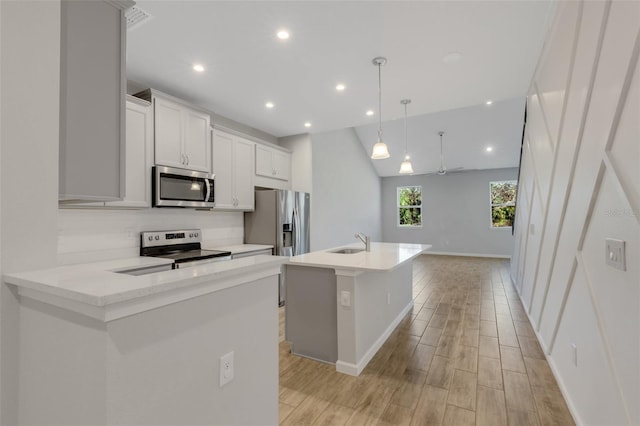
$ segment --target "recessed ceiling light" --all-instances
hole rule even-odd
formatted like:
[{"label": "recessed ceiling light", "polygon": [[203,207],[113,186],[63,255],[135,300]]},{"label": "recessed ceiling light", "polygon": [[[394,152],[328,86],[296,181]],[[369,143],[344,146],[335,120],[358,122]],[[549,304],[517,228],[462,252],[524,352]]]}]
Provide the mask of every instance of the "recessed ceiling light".
[{"label": "recessed ceiling light", "polygon": [[346,87],[344,84],[339,84],[337,85],[336,86],[336,90],[339,91],[344,91]]},{"label": "recessed ceiling light", "polygon": [[204,72],[205,69],[203,65],[199,64],[194,64],[193,66],[193,70],[197,72]]},{"label": "recessed ceiling light", "polygon": [[487,147],[486,148],[486,152],[491,152],[493,151],[493,147],[489,146]]},{"label": "recessed ceiling light", "polygon": [[310,122],[306,122],[305,121],[304,126],[308,128],[311,127],[311,123]]},{"label": "recessed ceiling light", "polygon": [[445,63],[452,64],[450,63],[455,63],[461,60],[462,56],[462,54],[458,52],[450,52],[441,59]]},{"label": "recessed ceiling light", "polygon": [[371,116],[374,115],[374,111],[372,110],[368,110],[366,113],[367,116]]},{"label": "recessed ceiling light", "polygon": [[493,101],[491,100],[487,100],[486,103],[486,105],[492,105]]},{"label": "recessed ceiling light", "polygon": [[290,33],[286,30],[282,29],[277,32],[277,37],[282,40],[284,40],[289,39],[290,35]]},{"label": "recessed ceiling light", "polygon": [[267,102],[265,105],[266,108],[274,108],[274,106],[275,106],[273,102]]}]

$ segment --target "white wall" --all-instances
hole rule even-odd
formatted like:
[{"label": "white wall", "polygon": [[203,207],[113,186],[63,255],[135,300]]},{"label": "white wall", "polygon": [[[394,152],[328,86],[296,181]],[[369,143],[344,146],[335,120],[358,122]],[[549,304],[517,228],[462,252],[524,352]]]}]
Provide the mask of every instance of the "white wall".
[{"label": "white wall", "polygon": [[95,261],[139,255],[140,232],[147,231],[178,229],[202,229],[203,247],[212,247],[226,245],[242,244],[244,231],[243,212],[212,212],[187,209],[154,209],[131,210],[60,209],[58,216],[58,243],[57,248],[59,264],[68,264]]},{"label": "white wall", "polygon": [[[640,69],[638,62],[640,47],[640,3],[623,1],[603,2],[561,2],[529,92],[528,115],[519,200],[518,210],[512,276],[568,404],[579,424],[640,424],[640,268],[640,143]],[[615,269],[605,263],[605,238],[626,240],[626,271]],[[577,362],[572,345],[577,347]]]},{"label": "white wall", "polygon": [[312,191],[312,146],[310,134],[302,134],[285,137],[279,139],[279,145],[292,151],[291,172],[292,190],[311,193]]},{"label": "white wall", "polygon": [[[1,195],[0,227],[2,236],[0,247],[2,254],[0,268],[3,273],[38,269],[54,265],[56,260],[56,246],[59,118],[60,18],[60,2],[52,0],[45,2],[0,2],[0,24],[1,80],[0,113],[2,124],[0,136],[1,165],[0,169]],[[18,425],[18,304],[16,296],[6,284],[0,283],[0,359],[1,425]]]},{"label": "white wall", "polygon": [[356,135],[352,128],[312,135],[312,175],[311,222],[311,251],[319,250],[357,242],[353,235],[357,232],[362,232],[372,237],[372,241],[382,241],[380,204],[381,181]]},{"label": "white wall", "polygon": [[[517,180],[518,168],[507,168],[453,173],[442,176],[436,175],[419,175],[396,177],[387,177],[382,179],[382,208],[383,240],[389,242],[400,242],[432,244],[431,252],[511,257],[513,248],[513,240],[511,228],[495,229],[490,227],[490,210],[489,181]],[[397,186],[422,185],[423,206],[422,210],[423,226],[414,228],[402,228],[398,227],[397,196]],[[514,139],[514,145],[521,142]]]}]

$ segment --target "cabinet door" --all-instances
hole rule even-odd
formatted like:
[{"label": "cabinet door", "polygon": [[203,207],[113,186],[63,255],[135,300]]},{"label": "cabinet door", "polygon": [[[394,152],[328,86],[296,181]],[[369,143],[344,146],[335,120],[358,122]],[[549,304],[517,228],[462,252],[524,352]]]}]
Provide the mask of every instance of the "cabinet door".
[{"label": "cabinet door", "polygon": [[105,201],[122,199],[124,188],[124,165],[122,151],[124,147],[124,115],[126,79],[124,73],[124,48],[126,41],[126,26],[121,8],[115,7],[116,2],[90,1],[62,1],[60,8],[61,29],[60,70],[60,103],[59,200],[94,200]]},{"label": "cabinet door", "polygon": [[139,208],[150,207],[151,189],[151,172],[153,149],[153,132],[151,107],[141,105],[131,102],[127,102],[125,123],[126,135],[126,167],[125,196],[123,201],[106,203],[106,207],[126,207]]},{"label": "cabinet door", "polygon": [[273,150],[272,157],[272,162],[273,168],[275,172],[273,177],[283,180],[289,180],[290,176],[290,164],[291,158],[290,154],[281,151]]},{"label": "cabinet door", "polygon": [[214,129],[212,133],[212,172],[215,176],[215,209],[230,209],[234,208],[233,171],[233,148],[234,142],[232,136]]},{"label": "cabinet door", "polygon": [[272,164],[272,151],[270,148],[263,146],[259,144],[256,144],[255,173],[262,176],[269,177],[274,177],[274,170]]},{"label": "cabinet door", "polygon": [[184,111],[184,119],[186,128],[184,142],[183,151],[186,161],[186,167],[190,169],[208,172],[210,169],[209,157],[210,153],[210,116],[200,112],[185,108]]},{"label": "cabinet door", "polygon": [[155,118],[155,164],[182,168],[186,168],[182,148],[183,131],[182,124],[182,108],[179,104],[160,98],[154,98]]},{"label": "cabinet door", "polygon": [[236,138],[234,146],[234,183],[236,202],[236,208],[240,210],[255,210],[254,174],[254,143],[240,138]]}]

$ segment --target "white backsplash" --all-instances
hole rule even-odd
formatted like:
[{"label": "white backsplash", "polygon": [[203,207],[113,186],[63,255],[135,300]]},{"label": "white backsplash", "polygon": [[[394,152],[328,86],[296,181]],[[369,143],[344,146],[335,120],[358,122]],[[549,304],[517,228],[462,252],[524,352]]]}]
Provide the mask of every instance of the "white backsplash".
[{"label": "white backsplash", "polygon": [[196,228],[202,230],[203,245],[209,247],[239,244],[243,243],[244,225],[244,217],[242,212],[213,212],[184,209],[105,210],[85,209],[58,209],[58,264],[62,265],[106,260],[139,255],[140,232],[147,231]]}]

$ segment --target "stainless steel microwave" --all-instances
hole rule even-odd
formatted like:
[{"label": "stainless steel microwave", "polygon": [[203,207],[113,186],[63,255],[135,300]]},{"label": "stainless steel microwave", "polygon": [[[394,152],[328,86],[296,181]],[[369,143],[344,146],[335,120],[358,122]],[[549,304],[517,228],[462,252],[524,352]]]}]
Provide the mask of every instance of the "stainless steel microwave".
[{"label": "stainless steel microwave", "polygon": [[161,166],[154,166],[152,170],[152,186],[153,190],[152,198],[154,207],[210,208],[213,208],[215,203],[214,190],[214,176],[204,172]]}]

